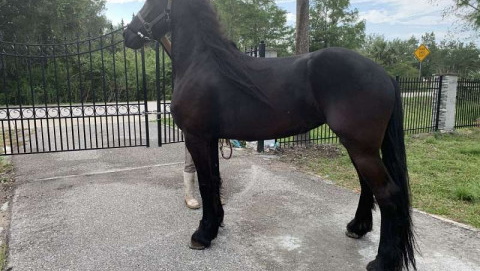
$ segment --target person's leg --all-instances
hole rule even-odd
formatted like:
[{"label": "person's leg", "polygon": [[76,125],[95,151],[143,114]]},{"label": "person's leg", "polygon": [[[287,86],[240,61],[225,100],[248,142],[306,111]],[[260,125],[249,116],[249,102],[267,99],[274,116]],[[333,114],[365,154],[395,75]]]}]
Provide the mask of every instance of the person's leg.
[{"label": "person's leg", "polygon": [[186,147],[185,149],[185,155],[184,178],[185,198],[185,202],[188,208],[195,209],[201,208],[199,203],[194,197],[195,180],[196,170],[193,160],[190,154],[187,149]]}]

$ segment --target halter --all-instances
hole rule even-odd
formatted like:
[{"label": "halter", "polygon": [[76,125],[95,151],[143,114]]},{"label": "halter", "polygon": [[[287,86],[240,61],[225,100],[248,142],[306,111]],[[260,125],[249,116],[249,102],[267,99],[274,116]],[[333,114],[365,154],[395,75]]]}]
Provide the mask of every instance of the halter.
[{"label": "halter", "polygon": [[160,22],[164,17],[168,25],[171,22],[170,15],[172,3],[173,0],[168,0],[167,5],[167,6],[163,12],[150,22],[148,22],[142,17],[141,13],[138,13],[137,16],[146,32],[146,35],[142,34],[139,30],[136,34],[141,38],[145,40],[149,40],[154,39],[152,31],[152,28],[159,22]]}]

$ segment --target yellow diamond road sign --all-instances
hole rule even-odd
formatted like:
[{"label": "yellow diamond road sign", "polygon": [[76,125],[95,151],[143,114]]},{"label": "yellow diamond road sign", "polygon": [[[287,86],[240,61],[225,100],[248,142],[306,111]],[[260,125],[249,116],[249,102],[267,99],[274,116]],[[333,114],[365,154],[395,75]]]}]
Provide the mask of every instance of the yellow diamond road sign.
[{"label": "yellow diamond road sign", "polygon": [[415,57],[421,62],[430,54],[430,52],[426,46],[422,44],[421,44],[414,53]]}]

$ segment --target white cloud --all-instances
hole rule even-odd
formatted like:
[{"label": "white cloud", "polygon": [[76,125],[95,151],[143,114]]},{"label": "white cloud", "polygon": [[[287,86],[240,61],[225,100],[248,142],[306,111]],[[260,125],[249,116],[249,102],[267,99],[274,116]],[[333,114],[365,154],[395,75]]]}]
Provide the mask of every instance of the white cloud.
[{"label": "white cloud", "polygon": [[[443,20],[442,16],[442,12],[452,4],[450,0],[443,0],[435,1],[435,4],[428,0],[381,0],[377,1],[365,0],[352,0],[351,3],[353,6],[358,5],[368,5],[370,8],[360,12],[360,17],[371,23],[387,23],[391,24],[396,23],[409,23],[430,25],[439,23]],[[419,21],[415,22],[416,18]],[[431,19],[432,21],[426,20]]]},{"label": "white cloud", "polygon": [[287,24],[290,25],[294,25],[296,20],[296,14],[294,13],[288,13],[286,14]]},{"label": "white cloud", "polygon": [[445,21],[441,18],[438,16],[427,15],[425,16],[421,16],[413,18],[410,20],[404,20],[401,24],[415,25],[426,26],[434,26],[440,24],[445,24]]},{"label": "white cloud", "polygon": [[366,20],[367,22],[374,23],[392,23],[392,19],[388,11],[380,9],[375,9],[377,10],[369,10],[365,12],[360,12],[360,18]]},{"label": "white cloud", "polygon": [[[429,25],[433,25],[441,23],[450,23],[450,20],[443,18],[442,15],[443,11],[452,5],[452,0],[350,0],[350,6],[353,8],[357,8],[360,10],[359,14],[361,19],[365,19],[368,23],[383,24],[402,24]],[[293,25],[296,20],[293,9],[292,14],[288,14],[287,20]],[[276,4],[291,3],[295,3],[297,0],[275,0]]]}]

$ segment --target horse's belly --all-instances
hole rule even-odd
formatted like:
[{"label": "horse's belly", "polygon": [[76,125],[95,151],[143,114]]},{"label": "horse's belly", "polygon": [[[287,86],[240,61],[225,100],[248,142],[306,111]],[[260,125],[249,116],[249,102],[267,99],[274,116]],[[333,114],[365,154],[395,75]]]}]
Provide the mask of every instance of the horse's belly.
[{"label": "horse's belly", "polygon": [[289,112],[277,113],[266,113],[239,119],[231,125],[231,122],[223,126],[221,137],[229,138],[233,138],[241,140],[255,140],[279,138],[304,133],[325,123],[324,117],[318,114],[313,114],[302,115]]}]

